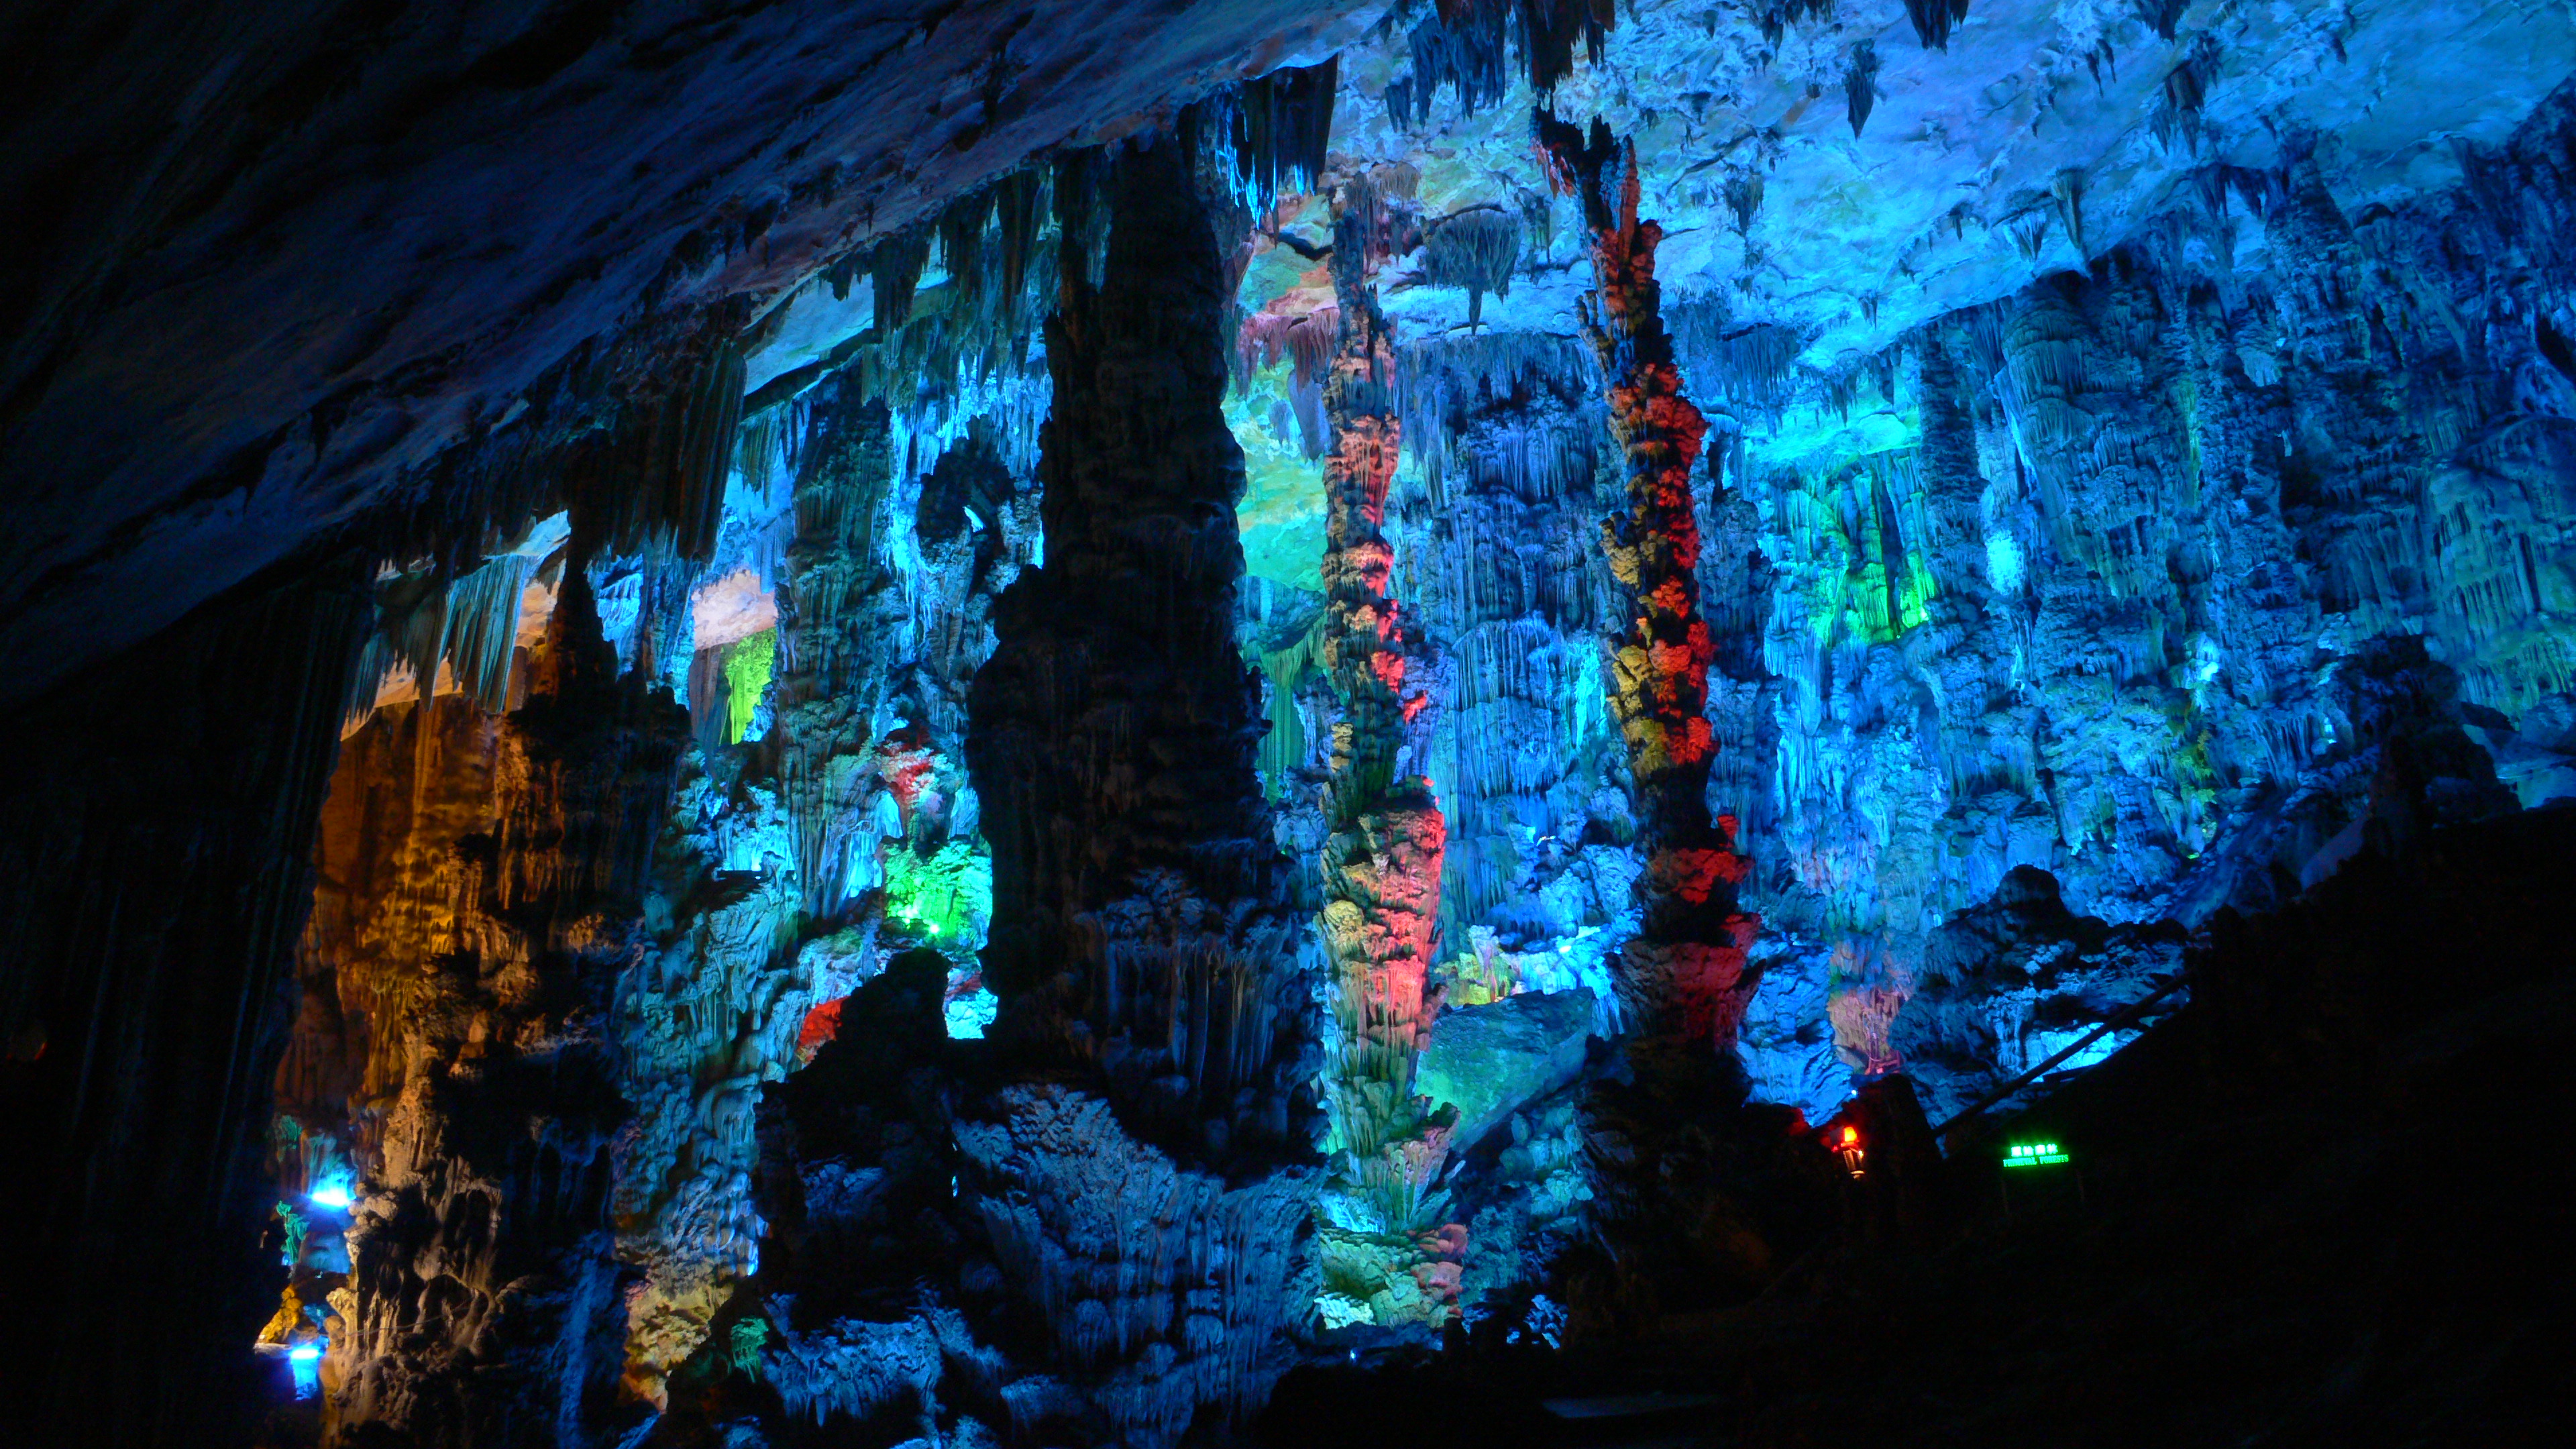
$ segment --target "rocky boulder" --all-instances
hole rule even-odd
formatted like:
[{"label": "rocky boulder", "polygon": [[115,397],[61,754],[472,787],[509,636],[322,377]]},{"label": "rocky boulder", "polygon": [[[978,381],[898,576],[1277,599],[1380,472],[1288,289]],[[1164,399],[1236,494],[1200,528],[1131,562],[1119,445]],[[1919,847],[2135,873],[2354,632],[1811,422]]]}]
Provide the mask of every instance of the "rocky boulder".
[{"label": "rocky boulder", "polygon": [[1434,1024],[1416,1076],[1416,1090],[1437,1105],[1454,1105],[1459,1116],[1453,1140],[1457,1150],[1468,1151],[1521,1107],[1570,1083],[1581,1071],[1594,1016],[1594,996],[1588,988],[1554,993],[1520,993],[1493,1003],[1448,1011]]}]

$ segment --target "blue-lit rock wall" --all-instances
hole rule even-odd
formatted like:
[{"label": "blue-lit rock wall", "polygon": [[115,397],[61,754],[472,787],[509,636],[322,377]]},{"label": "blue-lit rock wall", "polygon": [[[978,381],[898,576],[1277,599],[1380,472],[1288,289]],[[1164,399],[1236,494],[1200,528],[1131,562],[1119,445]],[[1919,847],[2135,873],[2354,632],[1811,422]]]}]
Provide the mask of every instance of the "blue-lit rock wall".
[{"label": "blue-lit rock wall", "polygon": [[[2335,56],[2379,55],[2361,89],[2415,107],[2408,122],[2335,130],[2337,72],[2261,63],[2315,40],[2236,16],[2190,17],[2173,36],[2126,15],[1986,7],[1941,52],[1880,36],[1879,103],[1863,124],[1801,119],[1788,86],[1878,24],[1860,9],[1704,37],[1650,6],[1553,99],[1626,119],[1640,138],[1643,210],[1664,222],[1667,304],[1690,394],[1713,419],[1698,583],[1716,643],[1709,716],[1722,745],[1710,805],[1739,815],[1764,931],[1742,1055],[1759,1096],[1825,1115],[1861,1077],[1909,1064],[1900,1017],[1917,992],[1957,988],[1925,955],[1945,919],[1991,901],[2016,866],[2049,872],[2071,911],[2119,925],[2271,905],[2346,859],[2390,794],[2427,790],[2452,814],[2503,807],[2486,765],[2440,748],[2408,787],[2382,781],[2389,727],[2354,720],[2355,692],[2426,701],[2399,733],[2456,732],[2525,805],[2566,789],[2568,492],[2564,96],[2544,99],[2566,40],[2527,16],[2453,31],[2448,12],[2342,24]],[[1444,950],[1487,977],[1533,955],[1594,963],[1583,934],[1627,908],[1623,781],[1583,733],[1601,718],[1599,584],[1549,562],[1593,542],[1599,385],[1515,391],[1513,369],[1563,385],[1589,369],[1574,334],[1584,276],[1570,207],[1526,154],[1524,80],[1431,69],[1415,43],[1348,57],[1336,142],[1419,218],[1385,265],[1386,311],[1406,341],[1405,588],[1454,671],[1432,754],[1452,803]],[[1953,160],[1905,150],[1922,130],[1960,140],[1962,87],[2027,46],[2036,69],[1998,84],[2023,133],[1994,132],[1967,201],[1917,206]],[[1327,240],[1312,217],[1284,210],[1255,248],[1244,308],[1280,334],[1322,300],[1291,254]],[[2535,64],[2461,114],[2465,140],[2396,134],[2453,106],[2411,92],[2511,35]],[[2120,1004],[2100,985],[2013,1013],[1986,1075]],[[1517,222],[1518,255],[1482,297],[1432,240],[1478,216]],[[1586,775],[1601,783],[1579,842],[1564,806]],[[1613,881],[1576,910],[1560,910],[1575,879]],[[1758,128],[1775,90],[1788,119]]]},{"label": "blue-lit rock wall", "polygon": [[[1756,853],[1787,871],[1768,918],[1827,949],[1837,991],[1909,993],[1939,922],[1992,897],[2005,872],[2026,865],[2055,875],[2073,909],[2116,921],[2199,920],[2222,904],[2265,908],[2331,869],[2388,785],[2367,783],[2392,725],[2356,700],[2361,674],[2423,675],[2422,722],[2470,726],[2482,749],[2426,767],[2439,812],[2509,808],[2497,769],[2534,805],[2565,787],[2557,728],[2571,681],[2567,392],[2555,317],[2566,317],[2570,257],[2541,197],[2560,196],[2564,101],[2549,106],[2509,151],[2474,156],[2468,185],[2403,206],[2345,213],[2305,157],[2273,172],[2212,171],[2197,199],[2091,267],[1932,324],[1858,374],[1853,396],[1805,413],[1742,408],[1730,478],[1761,510],[1760,549],[1775,578],[1763,648],[1777,742],[1777,794],[1753,836]],[[1712,347],[1694,365],[1714,398],[1759,393]],[[1870,1009],[1852,1010],[1842,1050],[1872,1056]]]}]

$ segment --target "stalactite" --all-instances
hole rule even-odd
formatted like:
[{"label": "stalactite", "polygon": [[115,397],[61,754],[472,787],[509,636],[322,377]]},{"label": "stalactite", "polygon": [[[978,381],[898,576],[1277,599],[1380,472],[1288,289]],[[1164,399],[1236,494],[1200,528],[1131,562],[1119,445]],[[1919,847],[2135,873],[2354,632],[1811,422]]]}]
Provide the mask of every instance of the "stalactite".
[{"label": "stalactite", "polygon": [[895,231],[880,238],[869,252],[867,268],[873,289],[874,318],[880,330],[888,330],[905,325],[911,320],[916,291],[930,252],[931,234],[927,226]]},{"label": "stalactite", "polygon": [[1788,26],[1831,17],[1837,0],[1766,0],[1755,19],[1766,39],[1777,48],[1785,34]]},{"label": "stalactite", "polygon": [[2151,129],[2165,146],[2190,145],[2198,133],[2198,121],[2211,87],[2218,78],[2222,55],[2215,38],[2200,32],[2184,48],[2183,58],[2164,77],[2150,117]]},{"label": "stalactite", "polygon": [[1757,173],[1732,176],[1724,183],[1723,196],[1739,235],[1748,234],[1755,218],[1761,211],[1765,189],[1764,179]]},{"label": "stalactite", "polygon": [[351,677],[341,712],[345,730],[366,718],[386,680],[400,671],[423,683],[422,693],[434,691],[446,626],[447,592],[439,587],[433,571],[388,570],[375,583],[375,620]]},{"label": "stalactite", "polygon": [[715,543],[723,497],[735,451],[744,393],[745,361],[736,337],[743,319],[732,308],[711,321],[693,356],[662,395],[631,404],[620,424],[586,447],[576,448],[563,465],[564,493],[582,505],[583,516],[599,531],[592,555],[655,556],[704,561]]},{"label": "stalactite", "polygon": [[1238,330],[1234,351],[1235,374],[1241,378],[1276,365],[1284,359],[1291,364],[1295,383],[1301,387],[1320,387],[1339,330],[1339,313],[1336,307],[1320,307],[1310,312],[1296,315],[1265,312],[1248,316]]},{"label": "stalactite", "polygon": [[[1429,121],[1437,90],[1445,83],[1454,86],[1460,107],[1468,117],[1499,102],[1507,86],[1505,6],[1499,4],[1466,9],[1461,23],[1453,27],[1438,13],[1418,21],[1406,37],[1412,71],[1403,83],[1402,97],[1413,105],[1411,115],[1398,114],[1396,119],[1420,125]],[[1390,100],[1390,111],[1401,110]]]},{"label": "stalactite", "polygon": [[1874,107],[1877,97],[1876,77],[1882,65],[1871,40],[1864,39],[1854,46],[1848,58],[1844,79],[1848,118],[1855,138],[1860,135]]},{"label": "stalactite", "polygon": [[1313,190],[1324,173],[1339,74],[1338,55],[1315,67],[1290,67],[1241,84],[1229,106],[1220,107],[1236,175],[1258,211],[1279,194]]},{"label": "stalactite", "polygon": [[[1567,416],[1583,404],[1597,375],[1597,362],[1583,344],[1569,339],[1489,332],[1478,337],[1402,344],[1394,376],[1399,415],[1434,507],[1444,505],[1465,489],[1490,482],[1529,502],[1588,484],[1597,447],[1588,430]],[[1452,481],[1457,452],[1470,435],[1476,446],[1467,462],[1478,477]],[[1479,414],[1497,410],[1531,412],[1515,425]],[[1507,408],[1515,400],[1527,400],[1529,409]]]},{"label": "stalactite", "polygon": [[[894,489],[905,492],[972,431],[981,427],[1019,477],[1034,469],[1037,426],[1048,406],[1045,370],[1030,363],[1039,320],[1056,288],[1057,247],[1050,246],[1049,174],[1032,166],[1006,175],[988,188],[954,202],[918,228],[881,238],[864,255],[878,288],[869,327],[814,363],[774,378],[756,401],[767,407],[830,383],[836,392],[881,399],[890,411],[890,457]],[[924,285],[935,242],[941,267]]]},{"label": "stalactite", "polygon": [[2058,171],[2051,181],[2051,194],[2057,204],[2061,223],[2079,258],[2087,256],[2082,203],[2084,188],[2084,174],[2080,168],[2068,167]]},{"label": "stalactite", "polygon": [[2151,26],[2160,38],[2168,42],[2175,41],[2181,16],[2189,7],[2190,0],[2135,0],[2135,8],[2139,18]]},{"label": "stalactite", "polygon": [[445,636],[440,653],[457,677],[461,689],[489,713],[506,711],[510,690],[510,672],[519,629],[520,610],[526,587],[539,561],[523,554],[503,554],[452,585],[447,592]]}]

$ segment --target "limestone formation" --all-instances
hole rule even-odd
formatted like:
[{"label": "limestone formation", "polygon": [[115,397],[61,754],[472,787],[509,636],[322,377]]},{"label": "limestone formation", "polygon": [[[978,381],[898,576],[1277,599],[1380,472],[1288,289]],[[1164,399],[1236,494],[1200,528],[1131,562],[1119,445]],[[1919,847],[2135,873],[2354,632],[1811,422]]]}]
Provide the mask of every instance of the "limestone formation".
[{"label": "limestone formation", "polygon": [[1233,645],[1242,455],[1223,421],[1223,276],[1198,153],[1166,136],[1079,161],[1056,180],[1064,234],[1081,236],[1089,206],[1107,208],[1106,254],[1095,283],[1072,256],[1047,341],[1056,399],[1041,441],[1046,564],[1023,572],[998,606],[999,649],[976,679],[968,760],[994,828],[994,930],[985,971],[1001,1003],[995,1034],[1029,1064],[1070,1074],[1060,1082],[1007,1087],[969,1109],[958,1140],[973,1169],[968,1187],[1015,1298],[1044,1326],[1040,1362],[1079,1395],[1107,1439],[1152,1445],[1238,1421],[1286,1366],[1287,1334],[1309,1311],[1312,1270],[1300,1246],[1312,1208],[1313,1000],[1252,763],[1260,731],[1253,680]]},{"label": "limestone formation", "polygon": [[563,4],[444,19],[419,8],[138,4],[10,26],[1,361],[0,1181],[1,1442],[404,1449],[1522,1442],[1574,1406],[1750,1443],[2071,1437],[2053,1405],[2106,1402],[2173,1439],[2495,1439],[2494,1406],[2550,1405],[2546,1323],[2546,1228],[2565,913],[2552,900],[2576,762],[2576,35],[2559,0],[2248,6],[2175,0],[1430,0],[1163,7]]}]

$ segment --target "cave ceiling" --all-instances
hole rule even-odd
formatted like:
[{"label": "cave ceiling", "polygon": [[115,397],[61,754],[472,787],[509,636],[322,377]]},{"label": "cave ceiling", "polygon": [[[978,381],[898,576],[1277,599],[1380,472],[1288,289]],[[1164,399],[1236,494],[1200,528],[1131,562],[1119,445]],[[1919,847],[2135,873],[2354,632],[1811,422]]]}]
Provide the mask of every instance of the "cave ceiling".
[{"label": "cave ceiling", "polygon": [[[18,510],[0,564],[0,692],[22,700],[280,558],[363,530],[457,443],[520,424],[538,383],[587,348],[632,357],[725,307],[758,316],[838,257],[1048,148],[1121,134],[1216,84],[1342,53],[1336,155],[1414,167],[1427,216],[1489,206],[1543,219],[1548,181],[1530,146],[1526,79],[1469,111],[1455,86],[1424,84],[1406,42],[1417,17],[1378,4],[1227,0],[1069,7],[1026,5],[606,4],[377,12],[322,4],[203,10],[116,6],[17,39],[6,183],[45,204],[12,229],[0,371],[0,451]],[[1980,0],[1930,46],[1901,0],[1778,6],[1646,2],[1621,5],[1598,64],[1579,58],[1548,103],[1636,140],[1645,210],[1667,228],[1659,266],[1672,293],[1721,300],[1730,327],[1778,324],[1819,376],[1880,350],[1913,326],[2101,255],[2172,203],[2177,186],[2215,163],[2257,168],[2325,133],[2327,179],[2347,208],[2399,199],[2454,179],[2457,146],[2500,139],[2576,61],[2564,0],[2364,7],[2066,0]],[[1319,517],[1299,459],[1253,446],[1245,524],[1254,573],[1310,585]],[[1584,275],[1570,237],[1534,249],[1509,296],[1483,298],[1481,328],[1570,335]],[[1463,291],[1429,284],[1415,256],[1384,279],[1390,318],[1416,338],[1470,327]],[[849,333],[812,309],[752,361],[752,387]],[[1297,307],[1295,269],[1255,267],[1244,304]],[[2259,229],[2235,263],[2259,266]],[[1390,115],[1389,83],[1417,114]]]},{"label": "cave ceiling", "polygon": [[1328,54],[1374,18],[1374,5],[1283,0],[1145,0],[1118,4],[786,3],[718,7],[669,2],[388,8],[318,2],[211,8],[128,3],[13,21],[0,188],[42,204],[12,219],[0,303],[0,467],[12,480],[12,523],[0,562],[0,698],[20,700],[163,626],[200,601],[364,516],[456,442],[516,422],[530,386],[582,346],[741,297],[755,306],[846,249],[1051,146],[1120,135],[1212,86]]}]

